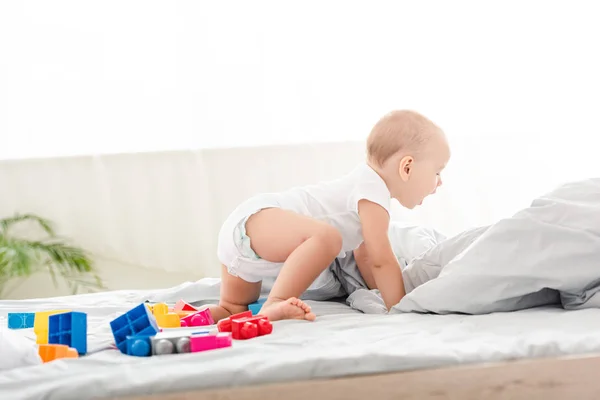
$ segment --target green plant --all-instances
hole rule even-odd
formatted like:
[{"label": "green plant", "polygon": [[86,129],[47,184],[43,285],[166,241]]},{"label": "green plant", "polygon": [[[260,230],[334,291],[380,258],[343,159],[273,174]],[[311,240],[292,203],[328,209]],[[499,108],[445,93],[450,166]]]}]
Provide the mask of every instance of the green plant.
[{"label": "green plant", "polygon": [[[80,288],[97,289],[103,288],[102,284],[94,269],[91,259],[85,250],[67,244],[65,240],[57,236],[50,221],[33,214],[18,214],[12,217],[0,219],[0,299],[5,296],[16,287],[10,287],[10,283],[21,282],[35,273],[45,271],[49,272],[55,286],[58,284],[57,277],[61,277],[69,286],[73,294],[77,293]],[[38,228],[45,237],[40,240],[29,240],[14,234],[15,226],[22,223],[36,224]]]}]

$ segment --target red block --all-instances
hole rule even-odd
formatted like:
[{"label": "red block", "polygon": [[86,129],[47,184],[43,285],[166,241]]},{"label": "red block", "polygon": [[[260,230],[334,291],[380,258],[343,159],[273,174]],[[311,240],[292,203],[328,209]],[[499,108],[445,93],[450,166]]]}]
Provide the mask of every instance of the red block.
[{"label": "red block", "polygon": [[258,328],[256,324],[239,319],[232,321],[232,335],[233,339],[240,340],[250,339],[256,337],[258,334]]},{"label": "red block", "polygon": [[231,323],[232,325],[232,338],[238,340],[243,340],[253,338],[253,337],[266,335],[271,333],[273,328],[267,317],[258,315],[254,317],[238,318],[232,319]]},{"label": "red block", "polygon": [[271,333],[272,333],[273,329],[272,323],[265,316],[265,318],[258,321],[258,332],[259,336],[267,335]]},{"label": "red block", "polygon": [[232,320],[235,319],[248,317],[252,317],[252,315],[251,311],[247,311],[237,314],[233,315],[228,318],[220,320],[217,324],[217,329],[218,327],[219,332],[232,332]]},{"label": "red block", "polygon": [[179,300],[175,305],[173,308],[174,313],[175,312],[180,311],[198,311],[197,308],[194,307],[188,303],[183,300]]}]

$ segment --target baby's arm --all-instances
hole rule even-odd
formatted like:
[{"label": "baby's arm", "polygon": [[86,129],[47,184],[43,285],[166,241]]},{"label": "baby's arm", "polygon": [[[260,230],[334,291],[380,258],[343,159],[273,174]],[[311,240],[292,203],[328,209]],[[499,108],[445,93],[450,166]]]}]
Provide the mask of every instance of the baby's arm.
[{"label": "baby's arm", "polygon": [[355,262],[360,274],[369,290],[377,289],[377,285],[374,280],[372,272],[372,266],[369,260],[367,251],[364,242],[357,248],[353,252]]},{"label": "baby's arm", "polygon": [[362,227],[364,242],[364,251],[366,251],[373,278],[388,310],[399,302],[405,296],[405,290],[400,265],[392,249],[388,235],[389,221],[390,220],[388,212],[381,206],[367,200],[361,200],[358,205],[358,209]]}]

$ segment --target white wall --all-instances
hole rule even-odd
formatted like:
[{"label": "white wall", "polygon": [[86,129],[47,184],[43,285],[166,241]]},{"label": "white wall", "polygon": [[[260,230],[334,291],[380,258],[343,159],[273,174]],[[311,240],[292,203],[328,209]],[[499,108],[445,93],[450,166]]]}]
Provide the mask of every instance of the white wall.
[{"label": "white wall", "polygon": [[455,137],[499,135],[509,140],[543,141],[547,136],[568,136],[578,141],[595,140],[600,124],[596,116],[600,86],[600,58],[596,50],[600,29],[597,19],[598,3],[592,0],[572,2],[544,0],[488,2],[476,1],[347,1],[343,0],[288,2],[274,0],[213,2],[201,1],[110,0],[93,2],[74,0],[0,2],[0,125],[2,136],[11,138],[10,146],[0,146],[0,158],[11,158],[295,143],[361,140],[379,116],[392,108],[415,108],[430,116]]}]

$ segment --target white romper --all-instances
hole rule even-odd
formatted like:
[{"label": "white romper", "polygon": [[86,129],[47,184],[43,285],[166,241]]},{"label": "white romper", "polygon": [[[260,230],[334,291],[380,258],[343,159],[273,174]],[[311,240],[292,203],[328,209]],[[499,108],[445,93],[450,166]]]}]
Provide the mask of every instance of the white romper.
[{"label": "white romper", "polygon": [[338,179],[308,186],[298,187],[279,193],[266,193],[255,196],[242,203],[228,216],[219,233],[217,254],[221,263],[227,267],[229,273],[249,282],[258,282],[264,278],[277,276],[283,264],[271,262],[258,257],[250,247],[250,239],[246,236],[245,223],[250,216],[265,208],[279,208],[296,212],[325,222],[336,228],[342,235],[342,249],[337,257],[344,257],[346,253],[357,248],[363,241],[362,231],[358,211],[358,202],[363,199],[379,204],[389,213],[391,201],[390,193],[383,179],[366,163],[361,163],[348,174]]}]

